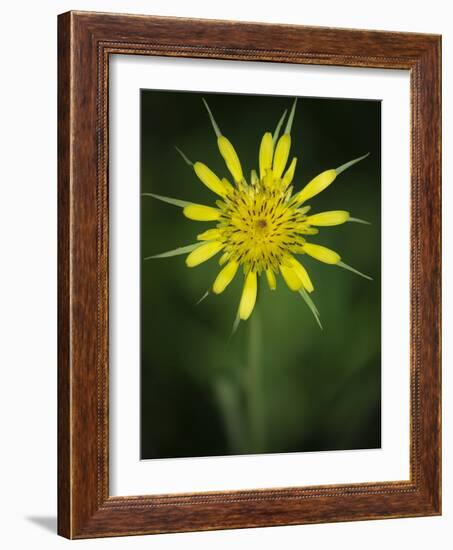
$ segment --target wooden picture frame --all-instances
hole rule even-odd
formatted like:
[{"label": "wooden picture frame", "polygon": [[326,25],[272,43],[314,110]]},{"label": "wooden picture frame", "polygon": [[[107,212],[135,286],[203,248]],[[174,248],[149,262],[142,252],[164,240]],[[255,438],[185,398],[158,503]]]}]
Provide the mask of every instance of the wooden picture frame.
[{"label": "wooden picture frame", "polygon": [[[440,122],[441,96],[440,72],[441,38],[436,35],[340,29],[81,12],[60,14],[58,24],[59,69],[58,84],[58,208],[59,299],[58,390],[58,533],[68,538],[80,538],[281,525],[436,515],[441,513],[441,435],[440,320],[441,266],[440,251],[441,147]],[[131,497],[109,496],[109,388],[108,233],[108,114],[109,58],[111,54],[202,58],[399,69],[410,71],[411,119],[411,223],[410,446],[410,480],[406,481],[191,494],[139,495]]]}]

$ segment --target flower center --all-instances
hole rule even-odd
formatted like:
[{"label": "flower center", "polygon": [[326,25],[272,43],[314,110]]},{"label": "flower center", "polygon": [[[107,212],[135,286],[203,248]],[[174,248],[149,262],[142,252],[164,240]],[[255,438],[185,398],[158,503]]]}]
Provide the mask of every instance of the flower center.
[{"label": "flower center", "polygon": [[289,253],[299,250],[304,240],[301,235],[304,224],[304,214],[286,200],[285,194],[276,190],[259,189],[253,188],[243,192],[238,191],[230,196],[228,201],[219,204],[223,211],[222,217],[218,227],[227,257],[244,265],[245,271],[251,270],[259,272],[270,269],[278,272],[278,266]]},{"label": "flower center", "polygon": [[266,220],[264,219],[258,219],[255,224],[257,230],[262,230],[266,229],[268,225]]},{"label": "flower center", "polygon": [[260,218],[251,222],[249,234],[250,240],[257,244],[262,243],[269,240],[272,236],[273,230],[270,221]]}]

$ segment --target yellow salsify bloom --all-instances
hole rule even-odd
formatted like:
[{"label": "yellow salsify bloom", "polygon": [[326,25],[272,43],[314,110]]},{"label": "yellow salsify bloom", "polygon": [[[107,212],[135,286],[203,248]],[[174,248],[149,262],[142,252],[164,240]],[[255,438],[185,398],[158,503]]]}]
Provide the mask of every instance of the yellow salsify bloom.
[{"label": "yellow salsify bloom", "polygon": [[309,214],[310,208],[306,202],[324,190],[345,170],[368,156],[368,154],[353,160],[335,169],[326,170],[314,178],[299,191],[295,193],[292,185],[297,161],[295,157],[288,165],[291,143],[291,130],[296,104],[295,100],[283,134],[279,136],[286,114],[286,110],[281,118],[274,133],[267,132],[263,135],[259,150],[259,173],[253,170],[248,182],[244,176],[240,160],[232,144],[221,132],[207,104],[203,99],[216,135],[218,148],[232,177],[232,181],[218,176],[202,162],[193,163],[178,149],[185,161],[191,166],[202,183],[218,196],[214,206],[202,205],[149,193],[144,194],[183,208],[183,214],[192,221],[215,222],[214,226],[199,234],[197,243],[145,258],[160,258],[188,253],[185,264],[190,268],[195,267],[221,253],[219,263],[222,267],[212,285],[212,292],[219,295],[231,283],[240,268],[244,275],[244,283],[235,324],[250,317],[256,302],[259,276],[264,275],[271,290],[276,290],[277,278],[280,274],[291,291],[300,293],[311,310],[319,324],[319,313],[309,295],[315,289],[306,269],[296,256],[307,254],[321,262],[345,268],[366,278],[370,278],[342,262],[338,253],[323,246],[308,242],[307,237],[319,233],[318,227],[334,226],[353,221],[361,223],[368,223],[356,218],[351,218],[349,212],[340,210]]}]

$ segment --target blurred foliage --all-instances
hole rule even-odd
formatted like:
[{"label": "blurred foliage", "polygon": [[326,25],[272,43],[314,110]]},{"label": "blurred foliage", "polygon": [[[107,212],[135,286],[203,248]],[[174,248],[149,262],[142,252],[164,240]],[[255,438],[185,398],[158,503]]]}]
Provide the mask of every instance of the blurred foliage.
[{"label": "blurred foliage", "polygon": [[[197,306],[197,301],[211,285],[219,268],[215,259],[191,270],[184,265],[184,256],[144,261],[141,268],[142,314],[141,458],[183,457],[233,454],[240,452],[288,452],[381,447],[380,301],[381,269],[380,238],[380,101],[300,98],[293,128],[292,154],[299,158],[294,184],[297,190],[321,171],[338,166],[369,151],[370,157],[339,176],[330,188],[311,200],[312,212],[343,208],[355,216],[372,222],[370,226],[351,223],[331,228],[321,228],[320,234],[310,239],[338,251],[346,263],[373,277],[372,282],[304,256],[303,261],[315,286],[313,298],[320,312],[324,330],[320,330],[300,295],[289,291],[280,277],[276,293],[269,291],[266,284],[260,284],[258,303],[261,337],[261,414],[266,438],[258,450],[247,439],[244,397],[249,323],[241,323],[235,336],[230,337],[243,279],[239,275],[221,296],[210,296]],[[141,190],[211,205],[215,198],[176,153],[175,144],[193,161],[202,160],[221,176],[227,175],[200,93],[141,90]],[[292,97],[204,94],[223,133],[233,142],[247,175],[258,163],[258,149],[263,132],[273,130],[283,110],[290,107]],[[210,225],[186,220],[180,209],[144,196],[141,201],[141,249],[143,257],[195,242],[197,234]]]}]

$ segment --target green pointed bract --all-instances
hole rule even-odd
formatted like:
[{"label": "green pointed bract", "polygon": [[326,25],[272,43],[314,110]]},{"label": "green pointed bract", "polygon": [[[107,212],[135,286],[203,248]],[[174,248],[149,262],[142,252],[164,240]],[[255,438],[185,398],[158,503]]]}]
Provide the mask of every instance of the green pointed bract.
[{"label": "green pointed bract", "polygon": [[214,130],[217,137],[223,136],[218,126],[210,109],[205,99],[203,97],[202,100],[206,108],[210,119]]},{"label": "green pointed bract", "polygon": [[187,206],[193,205],[195,203],[177,199],[163,196],[151,193],[142,193],[142,196],[149,196],[166,203],[183,208]]},{"label": "green pointed bract", "polygon": [[341,261],[336,264],[337,266],[345,269],[364,278],[372,281],[373,280],[372,277],[369,276],[359,271],[345,263]]},{"label": "green pointed bract", "polygon": [[315,318],[315,319],[321,330],[324,330],[320,321],[319,312],[316,307],[314,303],[309,295],[306,290],[302,287],[299,291],[300,294],[309,308]]},{"label": "green pointed bract", "polygon": [[347,222],[359,223],[362,224],[371,225],[371,222],[357,218],[349,217],[351,218],[348,218]]},{"label": "green pointed bract", "polygon": [[207,290],[196,303],[196,305],[198,305],[204,301],[209,295],[210,294],[209,290]]},{"label": "green pointed bract", "polygon": [[285,110],[278,123],[275,129],[272,140],[273,140],[274,147],[278,139],[281,128],[287,113],[287,110]]},{"label": "green pointed bract", "polygon": [[241,318],[240,320],[239,310],[238,310],[234,321],[233,324],[232,331],[230,337],[231,338],[236,332],[240,323]]},{"label": "green pointed bract", "polygon": [[176,151],[179,153],[187,165],[188,164],[189,166],[193,166],[193,162],[183,153],[181,149],[179,149],[176,145],[175,147]]},{"label": "green pointed bract", "polygon": [[144,260],[172,257],[175,256],[189,253],[196,249],[204,244],[203,242],[199,242],[193,244],[178,248],[151,256],[145,257]]},{"label": "green pointed bract", "polygon": [[291,132],[293,121],[294,119],[296,106],[297,102],[297,98],[295,98],[291,110],[290,115],[289,115],[284,134],[290,134]]},{"label": "green pointed bract", "polygon": [[371,154],[369,153],[366,154],[358,158],[352,160],[346,163],[335,169],[335,172],[337,176],[355,164],[366,158]]}]

